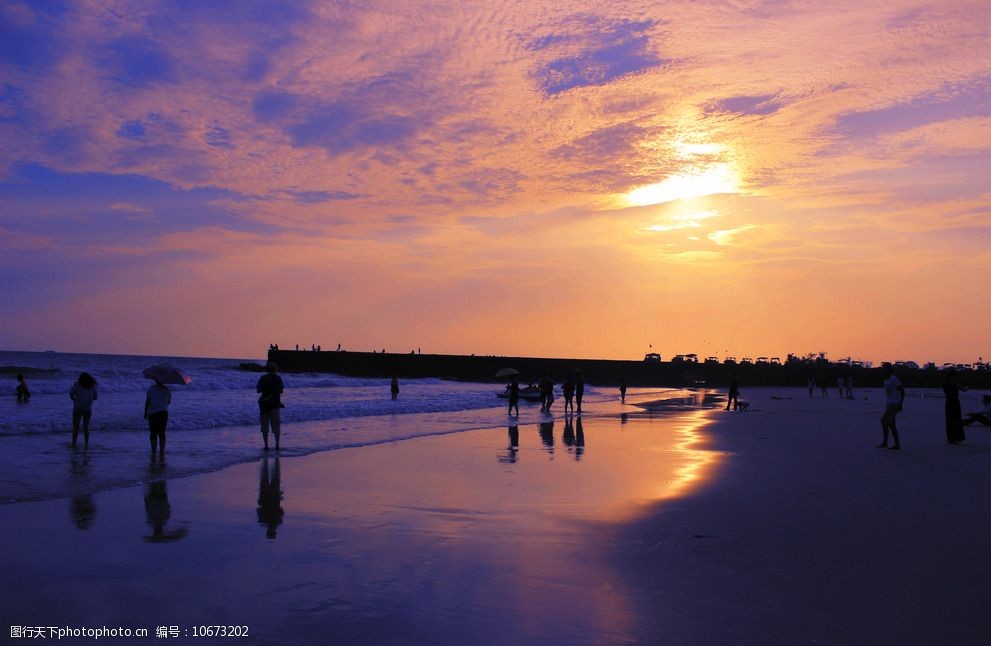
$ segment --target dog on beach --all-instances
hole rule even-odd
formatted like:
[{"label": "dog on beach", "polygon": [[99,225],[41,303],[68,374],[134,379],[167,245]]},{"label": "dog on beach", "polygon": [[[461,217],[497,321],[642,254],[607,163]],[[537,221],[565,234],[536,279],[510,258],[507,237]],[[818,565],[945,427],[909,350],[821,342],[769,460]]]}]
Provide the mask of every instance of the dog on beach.
[{"label": "dog on beach", "polygon": [[735,412],[747,412],[749,408],[749,402],[744,400],[740,400],[736,402]]}]

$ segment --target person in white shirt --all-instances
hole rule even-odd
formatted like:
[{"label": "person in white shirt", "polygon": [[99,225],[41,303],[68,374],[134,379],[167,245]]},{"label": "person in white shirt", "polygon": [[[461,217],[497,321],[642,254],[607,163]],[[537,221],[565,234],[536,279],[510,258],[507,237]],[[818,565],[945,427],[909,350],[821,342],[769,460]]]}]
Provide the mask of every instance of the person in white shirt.
[{"label": "person in white shirt", "polygon": [[[905,390],[900,381],[894,374],[891,364],[885,363],[883,367],[884,386],[886,402],[886,408],[881,420],[883,435],[882,443],[877,448],[888,448],[897,450],[901,448],[896,422],[896,416],[902,410],[905,394]],[[889,430],[894,442],[892,446],[888,447]]]},{"label": "person in white shirt", "polygon": [[168,407],[171,402],[171,392],[162,382],[156,381],[154,385],[148,388],[146,398],[144,410],[144,416],[149,425],[151,452],[155,453],[157,449],[164,453],[166,438],[165,433],[168,420]]}]

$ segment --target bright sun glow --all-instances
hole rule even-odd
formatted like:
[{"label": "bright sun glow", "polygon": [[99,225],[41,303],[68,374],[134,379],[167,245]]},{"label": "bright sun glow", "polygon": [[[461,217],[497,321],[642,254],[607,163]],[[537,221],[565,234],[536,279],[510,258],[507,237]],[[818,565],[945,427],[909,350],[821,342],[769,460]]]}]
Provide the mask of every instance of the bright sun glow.
[{"label": "bright sun glow", "polygon": [[663,224],[657,224],[646,227],[646,231],[657,232],[667,232],[702,227],[701,221],[720,215],[717,210],[706,210],[708,211],[695,212],[687,214],[676,215],[671,217],[669,223]]},{"label": "bright sun glow", "polygon": [[728,163],[715,163],[706,166],[698,173],[691,172],[674,175],[659,183],[643,186],[633,190],[625,196],[627,203],[636,206],[644,206],[723,193],[738,193],[738,181]]}]

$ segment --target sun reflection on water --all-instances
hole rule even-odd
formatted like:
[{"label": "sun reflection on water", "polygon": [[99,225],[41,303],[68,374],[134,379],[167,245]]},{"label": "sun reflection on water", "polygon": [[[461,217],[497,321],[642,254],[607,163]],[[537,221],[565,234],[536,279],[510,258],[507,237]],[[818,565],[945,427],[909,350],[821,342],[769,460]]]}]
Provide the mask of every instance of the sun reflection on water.
[{"label": "sun reflection on water", "polygon": [[657,490],[656,501],[684,496],[696,489],[709,480],[713,468],[718,460],[719,454],[702,448],[704,437],[702,430],[713,422],[707,411],[697,410],[686,414],[682,421],[676,428],[677,439],[674,444],[674,449],[683,459],[683,464],[675,468],[674,478],[664,484]]}]

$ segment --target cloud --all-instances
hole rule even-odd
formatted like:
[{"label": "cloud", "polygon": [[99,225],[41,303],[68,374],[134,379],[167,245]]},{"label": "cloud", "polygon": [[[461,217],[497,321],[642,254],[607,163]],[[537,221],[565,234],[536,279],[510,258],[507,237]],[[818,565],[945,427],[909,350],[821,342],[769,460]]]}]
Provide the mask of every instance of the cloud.
[{"label": "cloud", "polygon": [[218,125],[214,125],[208,129],[204,138],[207,145],[220,148],[227,148],[229,149],[234,147],[231,141],[231,135],[229,130]]},{"label": "cloud", "polygon": [[835,130],[847,138],[857,139],[918,128],[929,124],[971,117],[991,117],[991,77],[986,77],[966,86],[945,86],[914,96],[909,100],[878,109],[843,114],[837,119]]},{"label": "cloud", "polygon": [[528,44],[530,51],[550,53],[557,56],[541,65],[532,73],[539,87],[547,95],[555,95],[575,88],[606,85],[620,78],[660,66],[664,62],[654,51],[648,32],[658,24],[653,21],[623,21],[608,22],[595,15],[578,15],[564,21],[556,27],[562,32],[548,34],[531,40]]},{"label": "cloud", "polygon": [[140,140],[144,139],[146,132],[144,125],[138,120],[130,120],[124,122],[116,132],[116,135],[123,138],[136,140]]},{"label": "cloud", "polygon": [[285,191],[284,193],[289,196],[298,204],[317,204],[340,201],[354,200],[363,197],[357,194],[340,191]]},{"label": "cloud", "polygon": [[255,116],[261,122],[277,122],[288,116],[297,105],[297,98],[290,93],[283,91],[273,91],[269,90],[257,93],[252,102],[252,109]]},{"label": "cloud", "polygon": [[410,116],[397,114],[370,115],[347,103],[337,103],[317,108],[302,121],[289,126],[287,130],[295,147],[319,146],[331,154],[345,153],[359,148],[376,147],[399,147],[414,136],[418,128],[416,120]]},{"label": "cloud", "polygon": [[35,3],[30,4],[13,1],[0,4],[0,64],[12,65],[36,73],[43,73],[52,69],[62,57],[65,47],[63,23],[65,12],[64,4],[57,2]]},{"label": "cloud", "polygon": [[145,38],[137,37],[124,37],[99,46],[95,59],[104,72],[115,82],[129,88],[141,88],[157,84],[173,84],[179,80],[175,62],[167,49]]},{"label": "cloud", "polygon": [[[546,3],[243,2],[182,1],[138,5],[111,2],[31,3],[0,2],[0,229],[19,290],[10,301],[21,309],[78,290],[81,271],[100,302],[112,303],[122,285],[136,304],[164,265],[196,267],[188,287],[210,286],[198,324],[218,328],[234,312],[252,312],[259,284],[293,284],[285,308],[304,313],[285,323],[327,327],[327,309],[356,337],[367,331],[353,322],[409,310],[418,321],[445,316],[476,335],[457,334],[472,351],[494,350],[490,322],[446,304],[470,302],[497,318],[511,301],[548,329],[576,297],[614,305],[633,332],[580,348],[553,335],[525,338],[532,351],[632,355],[629,339],[664,319],[669,337],[688,341],[699,328],[687,314],[728,302],[745,315],[754,306],[722,291],[726,275],[765,307],[789,294],[796,302],[822,265],[853,275],[852,264],[931,268],[949,263],[955,245],[971,254],[987,236],[991,101],[986,25],[991,9],[982,1],[862,3],[839,10],[829,4],[784,2]],[[886,280],[851,281],[824,300],[874,303]],[[545,289],[504,283],[507,275],[540,275],[561,288],[560,302],[548,302]],[[618,209],[613,198],[647,185],[664,204]],[[798,311],[802,334],[827,338],[819,321],[829,309]],[[772,326],[742,326],[727,333],[774,339]],[[611,325],[604,314],[589,313],[587,333]],[[707,170],[725,170],[710,186],[692,187]],[[409,333],[449,343],[427,324]],[[891,316],[911,314],[911,307],[888,300]],[[417,295],[433,306],[416,310]],[[342,289],[361,283],[341,302]],[[720,218],[691,218],[715,210]]]},{"label": "cloud", "polygon": [[706,107],[706,111],[710,113],[728,113],[746,116],[763,116],[773,114],[782,108],[783,103],[775,100],[779,96],[775,94],[768,94],[756,96],[741,96],[731,97],[711,102]]},{"label": "cloud", "polygon": [[552,156],[568,161],[574,161],[586,164],[603,164],[628,156],[634,151],[639,142],[651,133],[644,128],[634,123],[627,122],[601,128],[550,151]]},{"label": "cloud", "polygon": [[213,225],[223,225],[235,230],[270,231],[268,226],[242,218],[225,204],[239,198],[236,194],[220,189],[181,189],[153,179],[135,176],[94,173],[61,173],[42,166],[21,165],[14,179],[0,183],[0,202],[6,206],[0,213],[0,225],[27,235],[46,236],[69,248],[78,249],[94,245],[105,245],[111,239],[124,245],[143,244],[169,232],[182,231]]}]

